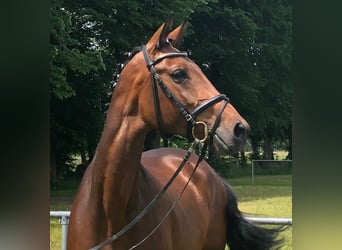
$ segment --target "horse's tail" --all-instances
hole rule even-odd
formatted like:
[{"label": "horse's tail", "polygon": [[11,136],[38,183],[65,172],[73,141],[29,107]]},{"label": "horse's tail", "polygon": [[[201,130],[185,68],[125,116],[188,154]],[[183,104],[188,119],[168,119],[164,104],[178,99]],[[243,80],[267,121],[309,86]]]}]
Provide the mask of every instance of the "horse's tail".
[{"label": "horse's tail", "polygon": [[239,211],[237,203],[237,199],[230,186],[226,183],[224,183],[227,195],[226,219],[227,227],[227,243],[230,249],[231,250],[259,250],[278,249],[283,241],[282,239],[277,239],[279,232],[283,231],[284,227],[265,228],[254,224],[245,219],[240,211]]}]

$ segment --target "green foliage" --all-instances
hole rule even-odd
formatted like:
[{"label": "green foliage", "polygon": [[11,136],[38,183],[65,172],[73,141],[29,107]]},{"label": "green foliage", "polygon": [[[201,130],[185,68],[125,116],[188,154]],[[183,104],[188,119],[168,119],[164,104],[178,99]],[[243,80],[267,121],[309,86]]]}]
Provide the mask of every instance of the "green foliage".
[{"label": "green foliage", "polygon": [[[62,0],[53,0],[51,4],[50,19],[51,23],[50,38],[50,79],[51,127],[51,151],[54,155],[51,157],[55,162],[52,163],[52,168],[59,168],[53,170],[54,175],[52,180],[55,182],[66,174],[68,170],[66,163],[74,153],[84,153],[88,147],[90,147],[91,134],[98,134],[99,128],[103,119],[104,105],[104,100],[109,89],[108,85],[95,79],[100,78],[106,68],[104,63],[105,49],[94,46],[89,42],[90,38],[84,35],[85,30],[81,29],[75,29],[77,21],[77,14],[72,10],[67,8],[66,2]],[[95,122],[96,133],[88,127],[94,127],[94,124],[89,124],[89,119],[93,119],[92,118],[101,122]],[[91,30],[88,35],[92,36],[96,30]]]},{"label": "green foliage", "polygon": [[55,161],[52,165],[57,167],[57,175],[64,176],[68,171],[67,163],[71,161],[74,154],[81,155],[84,164],[92,158],[103,127],[106,109],[112,92],[113,78],[118,72],[118,65],[127,60],[126,52],[130,51],[133,47],[144,43],[156,28],[174,11],[175,22],[179,23],[197,9],[207,4],[208,0],[188,1],[107,1],[103,0],[95,1],[87,1],[53,0],[51,4],[50,60],[51,114],[51,146]]},{"label": "green foliage", "polygon": [[95,72],[105,68],[100,51],[87,51],[81,52],[79,48],[80,42],[77,37],[73,39],[73,30],[72,15],[69,11],[65,9],[63,0],[53,0],[51,4],[50,18],[51,22],[50,41],[50,84],[52,97],[59,99],[65,99],[75,95],[75,91],[67,75],[70,71],[75,74],[79,73],[85,75],[91,72]]},{"label": "green foliage", "polygon": [[[225,1],[221,0],[216,3],[209,3],[210,11],[205,10],[194,13],[191,19],[193,34],[185,39],[186,47],[191,49],[192,56],[199,65],[203,64],[208,65],[205,70],[208,77],[220,91],[227,94],[231,99],[233,104],[247,120],[251,126],[252,144],[262,144],[279,140],[291,143],[291,118],[292,96],[291,74],[292,48],[291,44],[292,38],[292,3],[287,1]],[[266,136],[269,141],[265,140]]]},{"label": "green foliage", "polygon": [[169,146],[172,147],[176,148],[189,149],[191,147],[192,143],[191,141],[190,141],[186,138],[184,138],[180,136],[173,136],[169,142]]}]

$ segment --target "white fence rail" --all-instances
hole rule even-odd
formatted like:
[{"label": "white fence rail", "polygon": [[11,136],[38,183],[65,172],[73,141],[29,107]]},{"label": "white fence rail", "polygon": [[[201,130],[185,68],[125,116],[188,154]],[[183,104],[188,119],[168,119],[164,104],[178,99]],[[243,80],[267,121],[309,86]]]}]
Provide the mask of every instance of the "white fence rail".
[{"label": "white fence rail", "polygon": [[[50,211],[50,217],[58,217],[59,219],[59,223],[61,224],[62,228],[62,250],[67,250],[67,234],[69,221],[70,211]],[[277,225],[292,225],[292,218],[279,218],[259,217],[246,217],[247,220],[252,221],[256,223],[262,224]]]}]

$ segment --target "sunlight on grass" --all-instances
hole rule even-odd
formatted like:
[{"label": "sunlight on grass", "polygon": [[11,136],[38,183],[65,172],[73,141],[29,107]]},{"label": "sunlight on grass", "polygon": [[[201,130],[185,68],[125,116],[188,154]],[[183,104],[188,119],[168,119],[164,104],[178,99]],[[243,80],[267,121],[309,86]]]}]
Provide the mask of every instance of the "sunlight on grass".
[{"label": "sunlight on grass", "polygon": [[62,229],[60,223],[59,224],[58,218],[54,218],[50,219],[50,250],[60,250],[61,248],[61,241]]},{"label": "sunlight on grass", "polygon": [[[274,160],[286,160],[287,154],[288,156],[288,151],[284,150],[276,150],[273,152],[274,156]],[[251,151],[247,151],[245,152],[246,156],[251,157],[252,153]]]},{"label": "sunlight on grass", "polygon": [[[292,218],[292,199],[291,195],[286,197],[277,197],[255,200],[251,201],[239,202],[239,209],[244,212],[248,216],[272,217],[281,217]],[[280,238],[284,238],[284,243],[281,250],[288,250],[292,249],[292,227],[288,227],[287,229],[280,234]]]},{"label": "sunlight on grass", "polygon": [[[281,217],[292,218],[292,196],[283,196],[281,197],[276,197],[260,199],[254,199],[252,200],[239,202],[239,209],[247,215],[245,216],[266,217]],[[281,233],[279,237],[284,239],[284,243],[280,249],[283,250],[292,250],[292,227],[290,226]],[[226,250],[230,249],[227,246]]]},{"label": "sunlight on grass", "polygon": [[274,151],[274,159],[277,160],[285,160],[288,154],[288,151],[280,150],[276,151]]},{"label": "sunlight on grass", "polygon": [[[292,175],[276,175],[274,176],[257,176],[256,184],[252,186],[250,177],[230,178],[226,180],[231,184],[234,191],[238,198],[239,203],[238,204],[240,210],[248,216],[265,217],[281,217],[292,218]],[[286,230],[281,233],[279,237],[284,239],[284,243],[280,249],[283,250],[292,250],[292,226],[289,226]]]},{"label": "sunlight on grass", "polygon": [[289,196],[285,197],[275,197],[271,198],[254,200],[250,201],[239,202],[239,209],[245,213],[247,214],[251,214],[253,216],[276,217],[292,217],[292,198]]}]

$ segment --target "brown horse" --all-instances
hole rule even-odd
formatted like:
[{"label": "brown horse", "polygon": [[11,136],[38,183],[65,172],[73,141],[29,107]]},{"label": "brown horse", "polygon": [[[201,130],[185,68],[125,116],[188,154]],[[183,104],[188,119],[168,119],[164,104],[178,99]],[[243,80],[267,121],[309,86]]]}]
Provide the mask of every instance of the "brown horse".
[{"label": "brown horse", "polygon": [[[228,184],[223,181],[204,160],[199,162],[199,156],[191,154],[188,160],[184,159],[188,151],[169,148],[154,149],[143,153],[143,147],[146,134],[152,130],[158,129],[166,133],[173,133],[188,137],[211,145],[219,153],[234,153],[244,145],[250,127],[224,95],[220,95],[198,66],[183,53],[178,50],[186,25],[182,24],[172,31],[172,21],[170,17],[155,33],[144,47],[131,58],[122,71],[111,102],[102,136],[97,147],[94,158],[87,169],[74,200],[70,220],[68,236],[68,249],[124,249],[154,249],[158,250],[181,249],[224,249],[227,243],[231,249],[268,249],[280,243],[276,240],[278,229],[265,229],[252,224],[243,218],[237,206],[236,198]],[[141,213],[164,187],[164,191],[145,213]],[[183,162],[183,169],[176,175],[174,174]],[[165,188],[171,176],[176,178]]]}]

